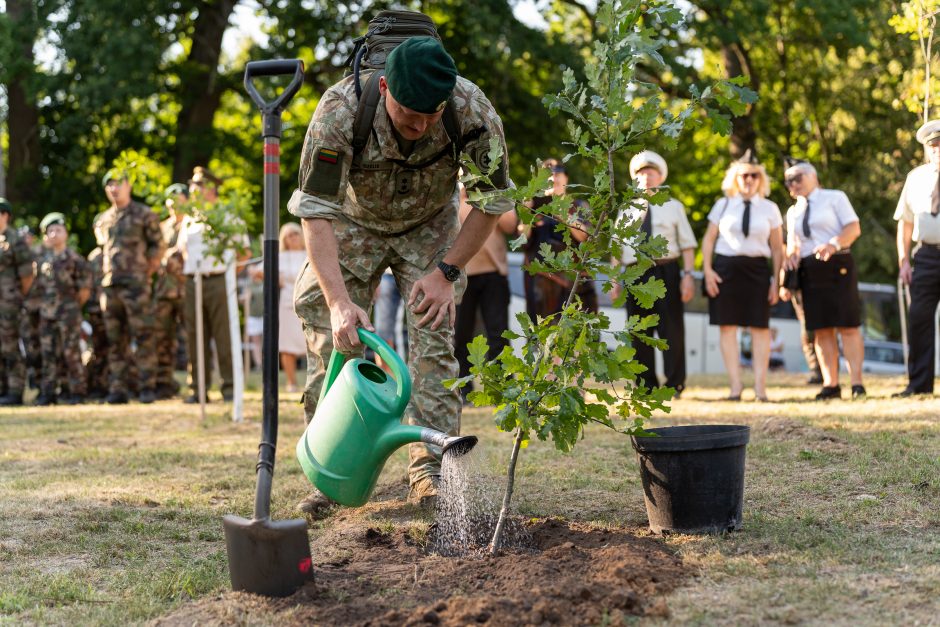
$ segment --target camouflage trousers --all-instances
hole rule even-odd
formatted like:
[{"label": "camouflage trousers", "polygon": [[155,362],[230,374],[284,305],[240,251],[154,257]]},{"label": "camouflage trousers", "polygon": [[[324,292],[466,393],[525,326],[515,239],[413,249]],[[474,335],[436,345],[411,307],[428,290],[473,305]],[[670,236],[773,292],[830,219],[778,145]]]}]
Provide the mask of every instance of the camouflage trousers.
[{"label": "camouflage trousers", "polygon": [[185,325],[183,299],[160,298],[156,302],[155,312],[156,328],[156,345],[157,357],[156,386],[179,389],[174,377],[178,348],[178,331],[180,327]]},{"label": "camouflage trousers", "polygon": [[91,346],[91,356],[86,366],[86,377],[87,393],[92,394],[106,394],[109,388],[108,375],[108,347],[107,330],[101,310],[95,308],[88,312],[87,319],[92,328],[92,332],[90,340]]},{"label": "camouflage trousers", "polygon": [[108,355],[109,367],[109,393],[127,393],[134,387],[129,381],[131,369],[128,361],[131,361],[129,345],[131,341],[137,346],[132,359],[138,370],[139,390],[153,390],[155,385],[155,375],[157,360],[155,346],[153,304],[151,299],[149,285],[131,286],[104,286],[101,302],[109,345]]},{"label": "camouflage trousers", "polygon": [[0,304],[0,395],[10,393],[19,394],[24,390],[26,379],[26,364],[19,345],[20,333],[20,302]]},{"label": "camouflage trousers", "polygon": [[[405,412],[405,422],[412,425],[425,426],[454,435],[459,433],[462,404],[458,392],[444,387],[442,381],[458,376],[458,363],[454,355],[454,332],[448,319],[434,332],[429,325],[416,329],[414,314],[406,306],[405,310],[409,339],[409,369],[413,384],[412,398]],[[295,286],[295,310],[303,323],[308,349],[308,372],[304,393],[305,419],[309,423],[313,418],[325,374],[325,366],[333,351],[329,309],[312,268],[306,262]],[[428,267],[419,268],[402,259],[391,249],[377,253],[383,257],[370,265],[376,269],[368,276],[360,279],[341,263],[343,278],[348,292],[354,303],[368,312],[371,308],[378,284],[386,267],[391,267],[404,299],[408,297],[415,282],[434,269],[443,252]],[[411,484],[430,476],[440,476],[441,447],[417,443],[409,446],[409,476]],[[356,251],[360,254],[383,249],[378,245],[361,246],[354,242],[344,242],[338,233],[338,250],[343,251]],[[459,297],[466,281],[462,278],[455,286]]]},{"label": "camouflage trousers", "polygon": [[42,317],[40,321],[40,342],[42,353],[42,372],[40,382],[40,390],[43,395],[54,396],[58,393],[59,383],[67,384],[69,392],[74,395],[84,396],[86,392],[85,370],[82,361],[80,342],[82,316],[78,310],[74,308],[53,319]]},{"label": "camouflage trousers", "polygon": [[41,350],[39,330],[40,324],[40,315],[38,307],[32,307],[24,306],[20,313],[20,323],[19,334],[25,350],[25,359],[26,367],[32,371],[31,374],[36,376],[34,383],[38,383],[38,378],[41,372]]}]

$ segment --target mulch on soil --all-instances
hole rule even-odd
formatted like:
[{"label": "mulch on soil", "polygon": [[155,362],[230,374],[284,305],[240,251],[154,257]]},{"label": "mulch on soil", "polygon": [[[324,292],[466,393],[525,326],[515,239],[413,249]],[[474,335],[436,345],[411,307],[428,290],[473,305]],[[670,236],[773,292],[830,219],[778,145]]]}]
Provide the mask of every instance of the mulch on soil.
[{"label": "mulch on soil", "polygon": [[[219,625],[256,623],[377,626],[481,624],[503,626],[556,624],[571,625],[621,624],[629,616],[669,616],[665,596],[692,574],[668,548],[644,529],[601,529],[578,523],[549,519],[526,523],[532,538],[532,549],[508,552],[496,557],[449,558],[430,554],[401,529],[388,534],[360,523],[313,542],[316,580],[286,599],[270,599],[242,593],[228,593],[184,606],[179,610],[154,622],[158,625]],[[318,544],[335,546],[339,538],[348,550],[340,560],[317,562]]]}]

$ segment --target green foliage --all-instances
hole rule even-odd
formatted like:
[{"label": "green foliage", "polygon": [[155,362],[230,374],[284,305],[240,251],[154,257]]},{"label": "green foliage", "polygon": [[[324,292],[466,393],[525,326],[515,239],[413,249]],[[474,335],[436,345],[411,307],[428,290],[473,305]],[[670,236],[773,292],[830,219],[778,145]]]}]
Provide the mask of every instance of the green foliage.
[{"label": "green foliage", "polygon": [[[643,434],[643,420],[657,409],[665,410],[674,391],[668,388],[650,390],[637,383],[637,375],[646,368],[635,361],[635,343],[640,342],[664,349],[664,341],[650,337],[646,331],[656,322],[656,316],[631,317],[623,330],[612,330],[605,314],[582,311],[576,294],[582,281],[594,281],[609,289],[612,281],[625,288],[613,303],[621,308],[629,295],[647,307],[664,294],[663,282],[653,279],[638,284],[640,277],[664,251],[665,242],[660,236],[647,241],[638,221],[626,219],[627,211],[643,199],[661,203],[668,194],[660,192],[652,196],[616,178],[617,165],[655,136],[674,144],[685,126],[710,121],[714,130],[728,130],[728,111],[739,111],[756,96],[738,82],[718,81],[678,109],[653,86],[640,84],[635,73],[639,63],[658,56],[664,41],[655,34],[664,23],[674,27],[682,16],[668,3],[659,1],[607,0],[599,5],[596,22],[603,37],[595,41],[582,83],[571,69],[564,71],[562,91],[543,97],[549,112],[565,116],[572,150],[563,161],[579,158],[590,166],[592,183],[573,186],[574,192],[532,212],[523,202],[547,187],[547,172],[534,166],[529,184],[504,192],[470,192],[470,201],[483,207],[499,195],[515,201],[522,223],[530,226],[544,215],[556,220],[567,247],[556,254],[545,244],[542,260],[528,265],[527,272],[560,272],[574,282],[562,312],[533,321],[525,312],[517,316],[521,331],[503,336],[523,343],[521,356],[508,347],[492,361],[487,361],[487,340],[478,336],[469,347],[470,376],[446,382],[459,387],[476,378],[481,385],[468,398],[477,405],[494,405],[498,428],[516,433],[517,442],[523,445],[533,437],[552,440],[557,449],[570,451],[591,421],[631,434]],[[465,184],[488,179],[498,164],[498,144],[491,144],[491,172],[481,172],[471,163],[466,163]],[[640,261],[631,267],[615,263],[625,245],[635,250]],[[572,227],[587,233],[587,238],[574,247],[570,231]],[[611,336],[617,348],[609,352],[605,339]],[[572,200],[582,200],[585,208],[573,209]]]}]

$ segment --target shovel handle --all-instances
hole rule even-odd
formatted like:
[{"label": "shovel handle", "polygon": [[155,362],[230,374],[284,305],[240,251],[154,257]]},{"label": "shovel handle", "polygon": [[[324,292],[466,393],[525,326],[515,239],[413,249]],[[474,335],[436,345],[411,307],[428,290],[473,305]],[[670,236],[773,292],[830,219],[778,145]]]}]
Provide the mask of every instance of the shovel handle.
[{"label": "shovel handle", "polygon": [[[262,137],[281,137],[280,115],[284,108],[302,86],[304,78],[304,63],[299,59],[276,59],[250,62],[245,66],[244,85],[246,90],[253,101],[261,111],[263,119]],[[293,78],[284,90],[271,101],[267,101],[262,97],[254,86],[253,79],[257,77],[287,75],[293,74]]]}]

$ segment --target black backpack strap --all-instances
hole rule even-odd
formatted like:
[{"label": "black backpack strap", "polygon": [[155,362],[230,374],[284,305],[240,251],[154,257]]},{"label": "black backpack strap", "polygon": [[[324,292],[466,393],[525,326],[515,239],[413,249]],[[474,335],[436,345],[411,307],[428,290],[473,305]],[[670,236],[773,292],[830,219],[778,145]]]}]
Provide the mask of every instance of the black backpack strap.
[{"label": "black backpack strap", "polygon": [[368,141],[373,125],[374,119],[380,98],[379,78],[385,74],[382,70],[376,70],[369,78],[365,85],[359,98],[358,106],[353,125],[353,136],[352,140],[353,154],[353,166],[357,167],[361,163],[362,153]]}]

